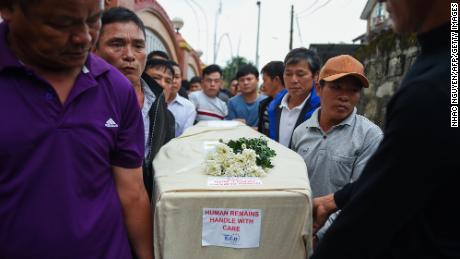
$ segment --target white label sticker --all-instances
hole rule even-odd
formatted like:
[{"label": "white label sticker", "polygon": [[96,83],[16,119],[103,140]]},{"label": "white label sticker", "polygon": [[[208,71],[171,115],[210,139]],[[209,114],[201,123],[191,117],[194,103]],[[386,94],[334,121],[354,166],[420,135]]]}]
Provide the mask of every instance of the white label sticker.
[{"label": "white label sticker", "polygon": [[208,186],[213,187],[221,187],[242,186],[249,186],[262,185],[262,182],[260,178],[254,177],[208,177]]},{"label": "white label sticker", "polygon": [[260,209],[245,209],[223,208],[203,208],[202,242],[202,246],[218,246],[236,248],[255,248],[259,247],[260,240],[261,222],[262,213]]}]

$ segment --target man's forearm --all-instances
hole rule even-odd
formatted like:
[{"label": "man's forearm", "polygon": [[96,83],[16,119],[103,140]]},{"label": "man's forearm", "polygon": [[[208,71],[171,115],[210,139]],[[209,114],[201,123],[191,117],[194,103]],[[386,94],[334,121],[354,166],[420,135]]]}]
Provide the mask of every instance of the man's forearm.
[{"label": "man's forearm", "polygon": [[117,191],[119,195],[123,211],[125,225],[127,229],[129,239],[131,243],[132,247],[139,259],[148,259],[153,258],[153,232],[151,208],[147,194],[144,187],[142,175],[142,170],[140,167],[131,169],[118,167],[113,167],[113,169]]},{"label": "man's forearm", "polygon": [[122,204],[126,227],[132,247],[139,259],[148,259],[153,258],[153,232],[151,211],[149,201],[146,193],[145,192],[134,199],[129,199],[122,200]]}]

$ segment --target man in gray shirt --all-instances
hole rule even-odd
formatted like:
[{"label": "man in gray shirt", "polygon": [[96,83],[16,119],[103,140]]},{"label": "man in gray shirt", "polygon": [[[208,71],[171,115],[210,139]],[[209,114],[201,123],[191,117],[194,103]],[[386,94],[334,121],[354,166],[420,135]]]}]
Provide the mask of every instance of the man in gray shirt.
[{"label": "man in gray shirt", "polygon": [[360,99],[362,88],[370,86],[364,74],[364,67],[359,61],[348,55],[341,55],[328,60],[320,71],[319,82],[316,86],[317,93],[320,98],[321,106],[312,114],[311,118],[298,126],[293,133],[292,144],[293,149],[303,157],[307,166],[313,197],[317,197],[336,192],[348,183],[357,179],[361,173],[370,156],[374,153],[383,136],[382,132],[379,127],[364,117],[356,113],[356,106]]}]

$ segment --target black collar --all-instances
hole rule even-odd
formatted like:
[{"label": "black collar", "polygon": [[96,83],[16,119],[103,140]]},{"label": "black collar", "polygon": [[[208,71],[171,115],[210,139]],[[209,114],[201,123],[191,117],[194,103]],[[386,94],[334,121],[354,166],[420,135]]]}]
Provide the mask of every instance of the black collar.
[{"label": "black collar", "polygon": [[163,89],[154,79],[144,72],[141,77],[145,81],[156,97],[160,96],[163,91]]},{"label": "black collar", "polygon": [[417,38],[421,46],[421,50],[423,54],[426,54],[447,48],[449,48],[450,44],[450,27],[448,22],[428,32],[419,34],[418,33]]}]

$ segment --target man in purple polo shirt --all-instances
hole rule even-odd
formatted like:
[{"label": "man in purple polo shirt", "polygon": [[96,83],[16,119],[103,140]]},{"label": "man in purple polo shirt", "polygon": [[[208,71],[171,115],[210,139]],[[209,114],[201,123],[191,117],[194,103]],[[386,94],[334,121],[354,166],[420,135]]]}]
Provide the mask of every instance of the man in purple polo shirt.
[{"label": "man in purple polo shirt", "polygon": [[141,167],[143,156],[143,123],[135,93],[128,80],[117,70],[102,60],[87,53],[98,36],[103,0],[10,0],[0,2],[0,11],[4,22],[0,24],[0,149],[0,258],[131,258],[129,242],[139,258],[152,258],[152,230],[150,208],[142,180]]}]

